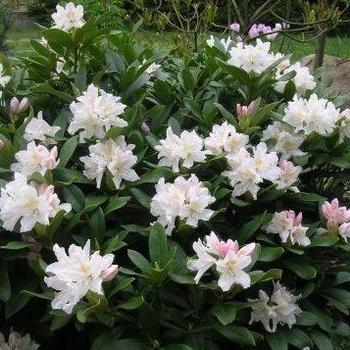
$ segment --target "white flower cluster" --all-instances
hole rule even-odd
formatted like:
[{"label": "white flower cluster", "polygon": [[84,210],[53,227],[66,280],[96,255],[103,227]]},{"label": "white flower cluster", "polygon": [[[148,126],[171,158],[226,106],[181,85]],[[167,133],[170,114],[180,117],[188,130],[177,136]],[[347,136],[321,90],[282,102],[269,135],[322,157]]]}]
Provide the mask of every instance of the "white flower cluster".
[{"label": "white flower cluster", "polygon": [[41,145],[36,146],[35,142],[33,141],[27,145],[27,149],[20,151],[15,154],[15,157],[18,162],[11,165],[11,170],[22,174],[26,176],[29,176],[37,172],[44,176],[48,170],[52,170],[56,168],[59,163],[59,160],[57,160],[58,153],[56,145],[49,151],[45,146]]},{"label": "white flower cluster", "polygon": [[79,129],[80,141],[82,142],[90,138],[95,137],[100,139],[104,137],[109,129],[114,126],[122,128],[128,125],[126,121],[118,117],[119,115],[123,114],[126,107],[120,100],[121,98],[108,93],[91,84],[83,94],[83,95],[77,98],[77,102],[71,102],[70,109],[73,114],[73,118],[68,128],[68,132],[71,134],[75,134]]},{"label": "white flower cluster", "polygon": [[40,346],[37,343],[32,340],[29,334],[22,336],[18,333],[13,331],[12,330],[8,337],[8,342],[5,341],[4,335],[0,332],[0,350],[38,350]]},{"label": "white flower cluster", "polygon": [[39,112],[36,118],[31,118],[25,129],[23,137],[26,141],[30,142],[35,140],[40,141],[45,145],[56,144],[55,137],[56,134],[61,128],[57,126],[50,126],[43,118],[42,112]]},{"label": "white flower cluster", "polygon": [[286,210],[274,214],[272,219],[270,223],[265,228],[266,232],[275,234],[279,235],[283,243],[289,242],[293,245],[297,243],[298,245],[303,246],[307,246],[311,244],[310,239],[306,235],[309,228],[302,226],[302,215],[301,211],[297,216],[293,210]]},{"label": "white flower cluster", "polygon": [[261,290],[259,292],[259,299],[250,301],[257,302],[252,306],[252,310],[250,324],[254,322],[261,322],[266,330],[272,333],[276,331],[278,324],[284,325],[286,323],[290,329],[296,322],[296,316],[300,314],[302,311],[296,303],[298,297],[292,294],[283,286],[278,281],[274,286],[273,294],[269,297],[265,291]]},{"label": "white flower cluster", "polygon": [[301,131],[307,135],[309,135],[313,132],[325,136],[330,134],[335,130],[336,123],[339,119],[340,115],[339,111],[333,103],[321,98],[318,98],[316,94],[312,94],[308,100],[295,96],[292,102],[290,101],[284,111],[283,121],[287,123],[295,129],[294,132],[297,133]]},{"label": "white flower cluster", "polygon": [[226,40],[223,38],[219,40],[217,39],[216,39],[212,34],[206,42],[209,47],[214,47],[215,45],[216,40],[218,40],[217,42],[219,43],[225,52],[229,50],[229,49],[233,43],[233,42],[229,35]]},{"label": "white flower cluster", "polygon": [[281,159],[285,159],[287,160],[295,156],[301,156],[307,154],[299,149],[304,141],[305,137],[304,135],[295,133],[292,127],[288,126],[287,124],[276,121],[274,123],[269,125],[263,132],[263,136],[261,140],[264,141],[272,140],[276,141],[275,145],[270,149],[277,153],[281,154]]},{"label": "white flower cluster", "polygon": [[115,187],[119,189],[122,180],[135,181],[139,179],[136,173],[132,168],[137,163],[137,157],[132,152],[135,146],[126,144],[124,136],[120,136],[115,140],[109,139],[106,141],[100,142],[94,145],[89,146],[89,156],[81,157],[80,159],[85,165],[84,175],[90,179],[96,179],[97,184],[97,188],[100,188],[102,179],[104,174],[107,170],[112,174]]},{"label": "white flower cluster", "polygon": [[47,266],[45,272],[49,275],[43,279],[48,287],[54,288],[57,292],[51,304],[53,309],[60,309],[69,314],[72,313],[74,306],[90,291],[98,294],[103,295],[102,282],[112,280],[118,272],[118,265],[113,265],[114,255],[112,254],[101,256],[98,251],[90,254],[90,243],[89,239],[83,248],[73,244],[68,248],[68,255],[64,249],[56,244],[53,248],[57,261]]},{"label": "white flower cluster", "polygon": [[201,239],[193,243],[193,249],[196,253],[197,257],[189,260],[187,264],[188,269],[197,273],[194,279],[197,284],[208,269],[209,270],[214,265],[220,276],[218,280],[218,286],[224,291],[229,291],[233,285],[239,285],[246,289],[250,287],[251,281],[250,276],[243,270],[248,267],[252,261],[251,256],[255,248],[255,243],[251,243],[241,248],[239,246],[238,242],[230,240],[226,241],[220,240],[214,232],[211,232],[211,234],[205,237],[205,241],[203,243]]},{"label": "white flower cluster", "polygon": [[342,111],[338,118],[339,126],[339,143],[345,142],[344,141],[345,137],[346,138],[350,139],[350,109],[344,109],[346,110]]},{"label": "white flower cluster", "polygon": [[166,139],[160,140],[160,145],[155,146],[155,149],[159,152],[158,157],[160,159],[159,164],[164,166],[171,167],[174,172],[179,172],[180,161],[182,166],[188,169],[192,167],[194,163],[199,162],[199,163],[204,161],[208,152],[203,149],[204,144],[202,138],[198,136],[195,131],[183,131],[180,136],[177,136],[170,127],[168,127]]},{"label": "white flower cluster", "polygon": [[0,99],[2,96],[2,88],[6,88],[4,87],[10,82],[11,78],[10,76],[6,75],[6,73],[2,63],[0,61]]},{"label": "white flower cluster", "polygon": [[83,16],[84,16],[84,8],[80,5],[76,6],[71,2],[64,7],[59,5],[56,6],[56,12],[52,14],[52,18],[54,22],[53,28],[56,28],[67,32],[73,29],[77,28],[81,28],[85,23]]},{"label": "white flower cluster", "polygon": [[279,59],[283,57],[280,53],[275,54],[270,52],[271,42],[264,42],[258,39],[256,45],[246,44],[238,42],[236,46],[232,47],[229,52],[230,56],[228,64],[235,66],[244,70],[248,73],[253,72],[257,74],[261,74],[274,63]]},{"label": "white flower cluster", "polygon": [[[316,82],[314,76],[310,72],[309,68],[301,66],[300,62],[296,62],[298,63],[293,64],[282,70],[277,69],[276,76],[276,81],[286,74],[291,72],[295,72],[295,76],[291,79],[296,87],[296,92],[300,94],[304,94],[307,90],[313,90],[316,86]],[[275,85],[275,90],[278,92],[283,93],[286,85],[288,81],[278,81]]]},{"label": "white flower cluster", "polygon": [[0,205],[0,218],[3,222],[3,226],[6,230],[13,231],[17,222],[20,221],[20,232],[24,232],[32,230],[36,223],[44,225],[49,225],[50,218],[54,218],[59,211],[63,210],[68,213],[71,209],[71,204],[60,204],[60,200],[54,192],[54,186],[44,184],[39,186],[29,183],[26,176],[19,173],[15,173],[15,179],[7,183],[5,187],[1,188]]},{"label": "white flower cluster", "polygon": [[279,160],[276,152],[268,152],[266,143],[261,142],[256,147],[252,147],[252,155],[247,149],[243,147],[237,152],[226,156],[230,169],[222,174],[228,178],[233,189],[232,196],[236,197],[248,192],[256,199],[260,184],[265,180],[271,181],[272,183],[277,184],[278,188],[284,188],[293,184],[297,179],[298,172],[296,170],[292,173],[291,168],[288,172],[277,165]]},{"label": "white flower cluster", "polygon": [[151,205],[151,214],[156,217],[158,217],[158,221],[165,227],[168,235],[171,235],[172,231],[175,226],[176,217],[182,219],[190,226],[197,227],[199,220],[208,221],[215,211],[206,208],[215,201],[215,198],[210,195],[209,190],[205,187],[203,185],[193,173],[190,178],[186,179],[181,176],[176,178],[174,183],[165,183],[165,179],[161,178],[156,186],[156,195],[152,198]]},{"label": "white flower cluster", "polygon": [[241,133],[238,133],[233,125],[231,125],[226,122],[222,123],[224,124],[218,125],[216,124],[214,125],[210,134],[204,141],[206,149],[212,154],[217,155],[224,153],[234,153],[238,151],[241,147],[245,147],[249,141],[249,136]]}]

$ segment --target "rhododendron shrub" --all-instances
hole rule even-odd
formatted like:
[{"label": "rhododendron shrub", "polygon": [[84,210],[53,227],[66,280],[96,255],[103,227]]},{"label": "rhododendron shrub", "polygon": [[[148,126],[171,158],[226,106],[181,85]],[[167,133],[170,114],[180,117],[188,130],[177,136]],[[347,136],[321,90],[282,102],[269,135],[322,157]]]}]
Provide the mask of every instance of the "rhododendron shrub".
[{"label": "rhododendron shrub", "polygon": [[350,159],[350,112],[342,107],[342,97],[328,93],[326,85],[304,67],[280,53],[272,52],[269,43],[262,40],[246,43],[212,37],[199,53],[189,56],[163,54],[141,46],[135,39],[136,26],[131,34],[102,32],[93,21],[84,21],[83,8],[70,5],[57,7],[52,28],[43,29],[41,41],[32,41],[33,53],[16,62],[1,56],[0,83],[1,98],[0,161],[1,188],[0,197],[0,329],[4,344],[23,341],[31,348],[54,349],[216,350],[221,349],[341,349],[342,339],[349,335],[350,284],[350,211],[348,195]]}]

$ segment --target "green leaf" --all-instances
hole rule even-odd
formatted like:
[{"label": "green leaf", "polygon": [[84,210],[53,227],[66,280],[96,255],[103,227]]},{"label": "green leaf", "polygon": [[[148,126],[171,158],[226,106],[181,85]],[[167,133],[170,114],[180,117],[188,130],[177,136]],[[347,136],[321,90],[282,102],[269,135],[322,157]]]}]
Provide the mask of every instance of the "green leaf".
[{"label": "green leaf", "polygon": [[335,245],[339,240],[339,237],[335,236],[325,235],[315,235],[311,240],[311,246],[316,247],[327,247]]},{"label": "green leaf", "polygon": [[33,246],[33,244],[32,243],[28,243],[20,241],[12,241],[3,246],[0,246],[0,249],[14,250],[18,250],[28,248]]},{"label": "green leaf", "polygon": [[14,160],[14,156],[15,152],[14,147],[10,140],[5,137],[4,135],[0,135],[0,140],[4,142],[4,145],[0,153],[0,167],[5,169],[9,167],[12,163]]},{"label": "green leaf", "polygon": [[159,222],[155,222],[151,228],[150,232],[149,243],[149,254],[152,262],[156,262],[162,267],[166,266],[168,259],[168,251],[167,238],[165,230],[163,226]]},{"label": "green leaf", "polygon": [[258,259],[258,261],[267,262],[271,262],[276,260],[282,256],[284,252],[284,249],[281,247],[267,247],[261,246],[261,250],[260,255]]},{"label": "green leaf", "polygon": [[297,324],[303,326],[313,326],[317,324],[318,324],[318,317],[314,314],[311,312],[307,311],[303,311],[297,318]]},{"label": "green leaf", "polygon": [[248,241],[260,228],[263,225],[269,221],[271,216],[270,214],[266,214],[266,211],[265,213],[255,216],[254,219],[243,225],[243,227],[239,230],[238,235],[238,240],[242,243],[244,243]]},{"label": "green leaf", "polygon": [[295,328],[293,328],[287,332],[288,343],[293,345],[294,346],[299,349],[304,349],[302,348],[309,346],[310,348],[313,344],[312,341],[307,334],[299,329],[294,327]]},{"label": "green leaf", "polygon": [[130,278],[126,278],[121,281],[118,281],[117,285],[112,288],[108,293],[108,296],[109,298],[116,294],[118,292],[127,289],[135,279],[134,277],[128,277]]},{"label": "green leaf", "polygon": [[107,215],[114,211],[123,207],[128,203],[131,198],[130,196],[120,197],[117,195],[118,196],[111,197],[105,209],[105,214]]},{"label": "green leaf", "polygon": [[105,235],[106,226],[105,225],[105,217],[102,208],[97,208],[99,209],[95,210],[91,216],[90,223],[90,229],[91,237],[96,238],[100,241],[102,242],[103,239]]},{"label": "green leaf", "polygon": [[172,171],[168,168],[162,167],[158,167],[148,172],[147,172],[141,176],[139,180],[132,183],[131,186],[134,186],[146,183],[157,183],[162,176],[166,180],[172,177],[173,175]]},{"label": "green leaf", "polygon": [[310,333],[310,336],[312,340],[319,350],[333,350],[334,348],[332,342],[324,333],[312,330]]},{"label": "green leaf", "polygon": [[138,308],[143,305],[144,301],[143,297],[141,296],[136,296],[138,297],[133,297],[126,302],[123,303],[118,305],[117,307],[121,309],[128,310],[134,310]]},{"label": "green leaf", "polygon": [[142,256],[139,252],[132,250],[128,250],[127,253],[129,258],[134,264],[136,266],[142,271],[148,273],[150,270],[150,264],[148,260]]},{"label": "green leaf", "polygon": [[268,335],[266,338],[269,345],[272,350],[288,350],[288,344],[286,336],[284,333],[285,332],[278,331],[271,335]]},{"label": "green leaf", "polygon": [[255,340],[253,335],[247,328],[243,327],[230,325],[231,326],[219,326],[214,328],[222,335],[233,342],[240,344],[252,345],[255,346]]},{"label": "green leaf", "polygon": [[113,333],[105,333],[98,337],[94,342],[90,350],[109,350],[113,349],[118,350],[149,350],[149,346],[147,346],[143,343],[136,339],[119,339],[120,335],[113,335]]},{"label": "green leaf", "polygon": [[5,262],[1,261],[0,262],[0,300],[4,301],[2,302],[6,302],[10,299],[11,295],[11,289],[9,280],[7,264]]},{"label": "green leaf", "polygon": [[315,278],[317,274],[317,270],[311,265],[299,259],[300,260],[289,260],[284,262],[284,263],[288,269],[292,271],[298,276],[303,279],[308,280],[313,279]]},{"label": "green leaf", "polygon": [[145,208],[148,209],[150,209],[150,203],[151,199],[150,196],[149,196],[139,189],[137,188],[129,188],[129,190],[133,196],[137,201],[140,204]]},{"label": "green leaf", "polygon": [[108,196],[106,195],[100,195],[98,196],[90,196],[85,198],[85,203],[84,210],[82,211],[86,212],[91,211],[102,205],[106,200],[107,202]]},{"label": "green leaf", "polygon": [[179,344],[174,344],[170,345],[168,345],[162,349],[166,350],[194,350],[193,348],[188,346],[189,345]]},{"label": "green leaf", "polygon": [[64,143],[60,151],[59,156],[60,161],[59,166],[61,167],[65,167],[72,156],[73,155],[78,144],[78,136],[73,136]]},{"label": "green leaf", "polygon": [[236,307],[234,303],[223,303],[225,304],[220,304],[215,306],[211,311],[217,318],[221,323],[221,324],[225,326],[232,323],[235,320],[236,316]]},{"label": "green leaf", "polygon": [[80,189],[80,188],[75,185],[72,184],[63,188],[63,194],[65,199],[72,207],[76,212],[79,212],[83,210],[85,203],[85,198],[83,193]]}]

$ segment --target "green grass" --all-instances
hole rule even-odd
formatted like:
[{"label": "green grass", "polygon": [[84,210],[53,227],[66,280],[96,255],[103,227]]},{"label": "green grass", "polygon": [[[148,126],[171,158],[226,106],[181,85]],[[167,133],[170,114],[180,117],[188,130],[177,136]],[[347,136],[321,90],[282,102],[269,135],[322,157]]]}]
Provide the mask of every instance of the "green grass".
[{"label": "green grass", "polygon": [[[174,32],[164,32],[158,33],[145,31],[141,31],[135,35],[138,40],[147,46],[155,47],[162,51],[168,51],[176,48],[181,42],[178,33]],[[30,43],[30,39],[40,39],[41,35],[39,28],[34,27],[26,30],[13,29],[8,34],[6,42],[7,47],[14,50],[15,54],[16,55],[20,56],[31,50]],[[292,54],[292,60],[298,60],[307,55],[314,53],[315,45],[314,41],[303,43],[287,38],[284,39],[280,36],[273,42],[272,46],[274,51],[279,51],[283,40],[282,50],[280,50],[286,54]],[[336,37],[328,37],[326,44],[326,54],[342,58],[350,58],[350,37],[344,37],[340,38]]]},{"label": "green grass", "polygon": [[39,28],[34,27],[34,28],[27,29],[25,30],[13,29],[8,32],[5,43],[6,47],[14,51],[16,56],[21,56],[26,54],[27,52],[31,51],[31,47],[30,42],[33,39],[41,39],[41,32]]}]

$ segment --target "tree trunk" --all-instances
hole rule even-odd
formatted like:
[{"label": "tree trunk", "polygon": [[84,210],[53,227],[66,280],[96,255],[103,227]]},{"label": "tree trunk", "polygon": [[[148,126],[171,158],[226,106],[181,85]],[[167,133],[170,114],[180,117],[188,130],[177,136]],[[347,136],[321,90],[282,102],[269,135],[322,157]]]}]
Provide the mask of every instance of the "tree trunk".
[{"label": "tree trunk", "polygon": [[314,70],[315,70],[323,65],[323,61],[324,57],[326,40],[326,32],[323,32],[316,40],[315,58],[314,63]]}]

